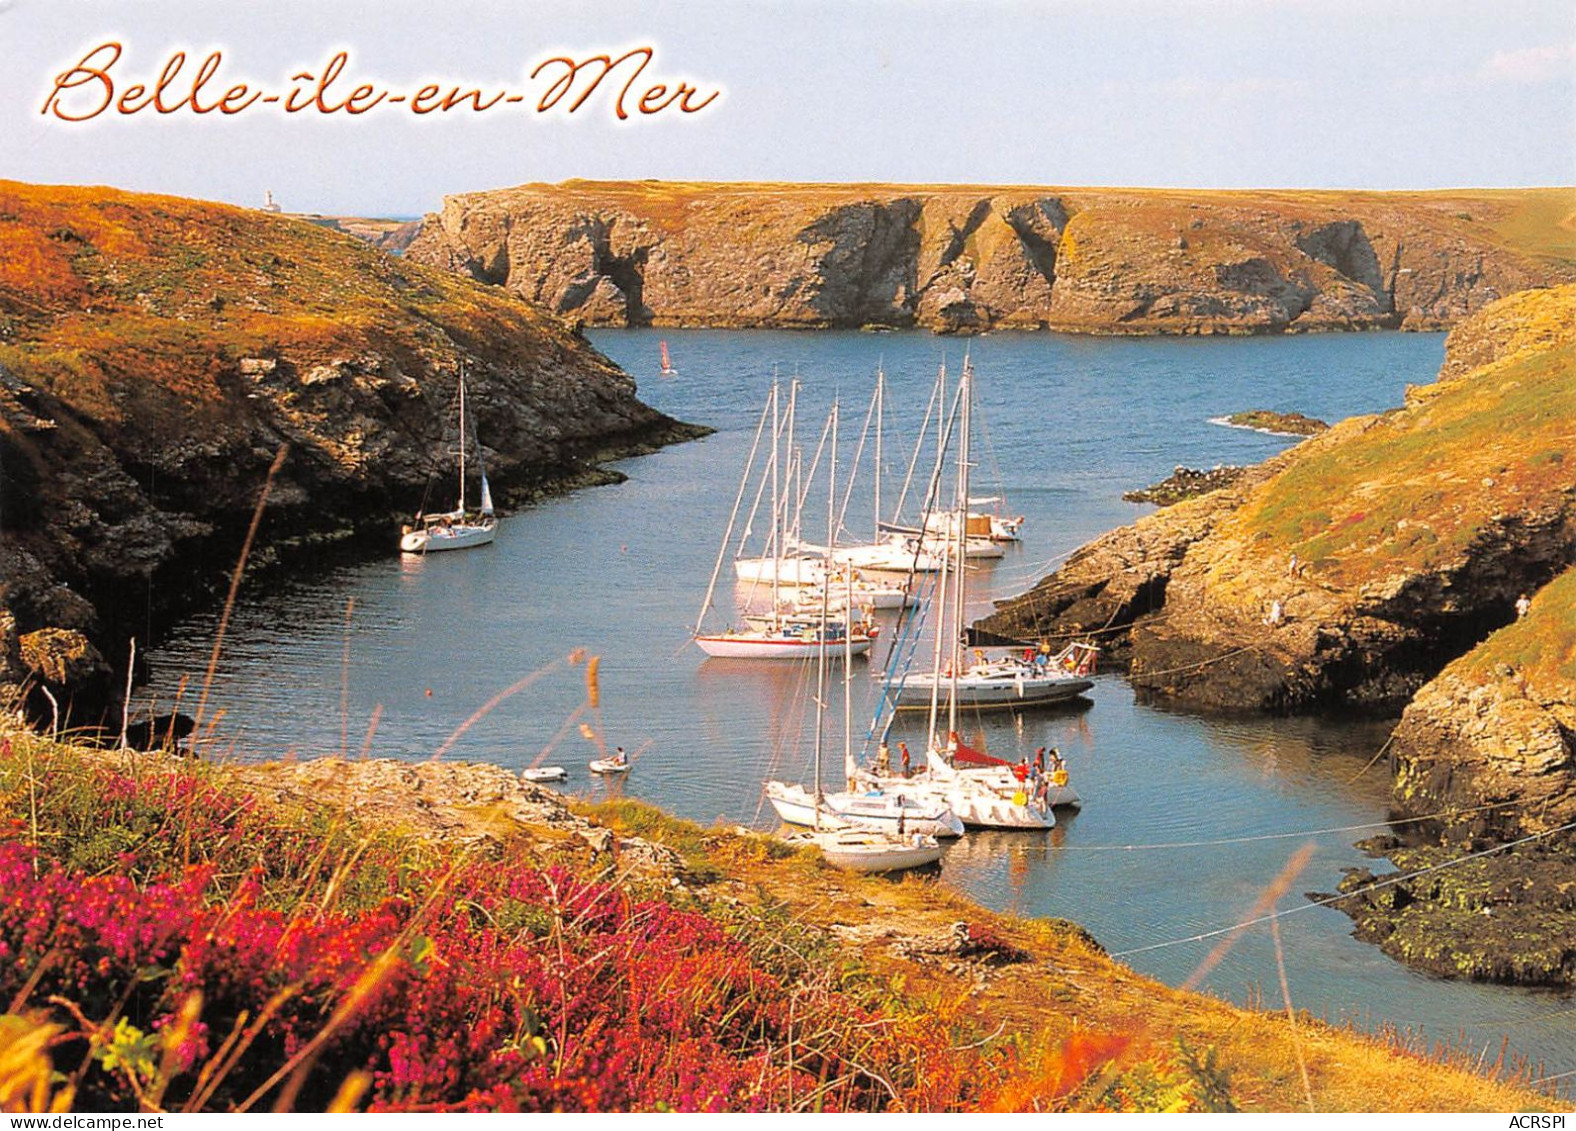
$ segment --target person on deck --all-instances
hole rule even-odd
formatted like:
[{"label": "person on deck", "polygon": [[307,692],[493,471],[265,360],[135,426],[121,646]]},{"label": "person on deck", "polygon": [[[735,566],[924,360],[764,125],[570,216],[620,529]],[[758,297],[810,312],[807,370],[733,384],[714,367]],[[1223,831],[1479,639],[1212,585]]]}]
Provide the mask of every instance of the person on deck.
[{"label": "person on deck", "polygon": [[878,746],[876,761],[876,769],[878,774],[885,775],[891,773],[891,763],[890,748],[887,742],[883,739]]},{"label": "person on deck", "polygon": [[1043,773],[1046,765],[1046,747],[1041,746],[1037,751],[1035,757],[1035,768],[1038,773]]},{"label": "person on deck", "polygon": [[900,754],[902,775],[905,779],[911,776],[911,759],[910,752],[905,742],[900,742]]}]

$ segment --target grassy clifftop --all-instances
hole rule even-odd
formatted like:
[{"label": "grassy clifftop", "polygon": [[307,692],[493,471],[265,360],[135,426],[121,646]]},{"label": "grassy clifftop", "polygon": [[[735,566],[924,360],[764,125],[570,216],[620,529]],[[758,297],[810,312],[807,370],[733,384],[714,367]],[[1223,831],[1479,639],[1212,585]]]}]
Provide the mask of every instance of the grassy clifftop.
[{"label": "grassy clifftop", "polygon": [[14,732],[0,740],[0,991],[11,1012],[0,1018],[0,1093],[11,1105],[94,1110],[1024,1110],[1505,1110],[1540,1106],[1542,1096],[1302,1018],[1245,1010],[1150,982],[1113,963],[1075,926],[995,916],[926,881],[846,877],[768,837],[686,824],[629,801],[575,811],[496,767],[341,761],[227,769],[145,755],[83,751]]},{"label": "grassy clifftop", "polygon": [[[30,673],[16,670],[16,635],[54,628],[88,635],[108,656],[126,655],[125,637],[200,601],[230,568],[275,452],[290,448],[273,486],[261,534],[265,552],[376,531],[391,539],[400,519],[421,507],[425,495],[454,497],[455,390],[462,366],[467,374],[469,417],[505,501],[556,483],[590,481],[600,455],[676,436],[680,428],[636,399],[634,382],[551,314],[512,295],[392,257],[359,240],[305,221],[222,205],[100,188],[67,188],[0,182],[0,686],[22,683]],[[55,686],[57,698],[84,689]]]},{"label": "grassy clifftop", "polygon": [[1532,696],[1549,700],[1557,696],[1576,701],[1576,605],[1576,570],[1569,570],[1538,592],[1526,615],[1489,637],[1484,643],[1451,666],[1481,684],[1502,676],[1507,667],[1520,676]]},{"label": "grassy clifftop", "polygon": [[156,394],[167,394],[196,416],[187,422],[163,418],[157,424],[190,432],[225,426],[225,368],[246,357],[290,356],[303,366],[374,349],[418,374],[435,360],[422,355],[432,349],[452,365],[466,349],[497,355],[543,352],[578,353],[588,367],[611,376],[613,367],[574,343],[563,326],[544,312],[498,293],[398,260],[312,224],[219,204],[93,188],[50,187],[0,182],[0,363],[104,424],[125,424]]},{"label": "grassy clifftop", "polygon": [[1457,566],[1494,514],[1534,513],[1561,506],[1576,483],[1576,360],[1576,287],[1526,295],[1493,312],[1518,326],[1518,336],[1502,343],[1495,360],[1460,377],[1409,390],[1407,407],[1395,413],[1346,423],[1338,432],[1311,443],[1220,529],[1222,539],[1237,539],[1241,553],[1297,554],[1312,578],[1349,589],[1420,571],[1436,571]]}]

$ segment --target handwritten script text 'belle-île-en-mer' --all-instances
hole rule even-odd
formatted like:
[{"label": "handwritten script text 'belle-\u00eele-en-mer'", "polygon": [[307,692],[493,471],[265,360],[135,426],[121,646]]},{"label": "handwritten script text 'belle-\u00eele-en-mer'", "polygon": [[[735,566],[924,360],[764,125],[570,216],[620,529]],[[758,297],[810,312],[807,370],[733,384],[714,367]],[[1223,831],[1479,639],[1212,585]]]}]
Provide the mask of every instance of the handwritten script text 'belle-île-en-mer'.
[{"label": "handwritten script text 'belle-\u00eele-en-mer'", "polygon": [[620,121],[672,111],[692,115],[714,104],[722,92],[682,80],[658,81],[646,73],[656,55],[652,46],[633,47],[620,54],[560,55],[540,61],[529,72],[523,90],[431,81],[405,88],[372,81],[356,82],[345,75],[351,64],[348,50],[335,52],[321,69],[300,70],[276,87],[218,78],[226,63],[224,50],[214,50],[194,66],[184,50],[171,53],[156,76],[131,81],[118,73],[126,48],[112,40],[98,45],[57,76],[40,112],[66,122],[85,122],[107,113],[131,116],[148,111],[158,114],[233,115],[269,108],[288,114],[361,115],[380,107],[424,115],[517,108],[542,115],[557,110],[572,114],[594,100],[609,105]]}]

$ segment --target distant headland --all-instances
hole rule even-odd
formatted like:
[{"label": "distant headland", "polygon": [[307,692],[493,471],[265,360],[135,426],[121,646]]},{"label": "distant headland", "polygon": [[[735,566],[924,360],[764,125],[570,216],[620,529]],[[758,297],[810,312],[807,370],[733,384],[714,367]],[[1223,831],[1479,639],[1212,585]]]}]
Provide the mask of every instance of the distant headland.
[{"label": "distant headland", "polygon": [[849,184],[623,182],[566,181],[450,196],[422,225],[408,252],[410,258],[508,288],[581,325],[747,328],[915,328],[964,333],[1001,328],[1104,334],[1242,334],[1373,329],[1438,330],[1513,292],[1576,280],[1576,188],[1419,192],[1237,191]]}]

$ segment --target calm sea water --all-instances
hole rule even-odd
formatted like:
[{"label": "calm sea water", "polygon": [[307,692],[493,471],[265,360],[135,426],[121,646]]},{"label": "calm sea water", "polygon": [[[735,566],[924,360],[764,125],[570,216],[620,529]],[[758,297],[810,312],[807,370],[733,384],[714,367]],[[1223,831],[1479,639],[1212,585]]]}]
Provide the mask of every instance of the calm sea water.
[{"label": "calm sea water", "polygon": [[[810,778],[813,676],[806,666],[706,660],[689,641],[772,373],[801,380],[801,440],[812,441],[834,396],[844,405],[843,444],[850,455],[879,364],[888,376],[888,493],[900,477],[912,442],[939,362],[956,369],[966,343],[917,334],[672,331],[598,332],[593,341],[639,380],[643,399],[674,416],[718,428],[716,436],[620,464],[628,483],[578,492],[506,517],[493,547],[421,560],[388,556],[251,594],[232,620],[215,691],[227,743],[242,759],[360,751],[376,711],[375,755],[428,758],[487,700],[536,671],[540,676],[467,728],[446,756],[523,767],[540,758],[569,767],[573,792],[621,789],[697,821],[771,824],[760,790],[768,777]],[[942,879],[993,908],[1077,920],[1142,973],[1180,984],[1219,940],[1181,941],[1239,923],[1302,844],[1316,851],[1278,907],[1302,909],[1280,920],[1292,1003],[1338,1023],[1397,1028],[1497,1055],[1502,1038],[1553,1072],[1576,1070],[1576,1012],[1569,997],[1423,978],[1350,937],[1347,918],[1304,902],[1301,892],[1334,889],[1343,868],[1370,863],[1351,845],[1384,819],[1387,784],[1381,768],[1365,768],[1386,737],[1384,725],[1303,720],[1208,720],[1139,704],[1121,677],[1100,676],[1085,706],[968,720],[967,736],[1004,755],[1053,744],[1063,751],[1087,806],[1048,834],[969,834],[946,855]],[[1431,380],[1443,355],[1440,335],[1365,334],[1234,340],[1075,338],[997,333],[968,343],[979,377],[976,494],[1002,488],[1012,512],[1027,515],[1024,544],[971,575],[973,609],[1024,590],[1077,545],[1150,509],[1120,501],[1121,492],[1189,466],[1259,461],[1288,441],[1208,423],[1210,418],[1257,406],[1333,419],[1399,405],[1405,384]],[[569,719],[586,700],[582,669],[561,662],[576,647],[601,656],[600,722],[608,739],[639,754],[628,782],[604,786],[585,771],[595,751]],[[1248,929],[1204,983],[1219,996],[1277,1006],[1281,996],[1269,929]],[[168,706],[183,676],[201,679],[215,622],[198,617],[155,652],[152,694]],[[869,662],[854,663],[855,743],[863,743],[878,691]],[[833,686],[828,740],[841,755],[841,686]],[[848,525],[862,534],[872,518],[867,488],[857,494]],[[658,339],[667,338],[679,375],[658,378]],[[922,749],[924,721],[903,719],[896,736]],[[816,536],[824,502],[805,521]]]}]

